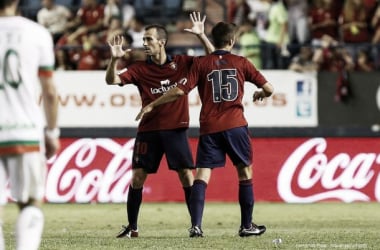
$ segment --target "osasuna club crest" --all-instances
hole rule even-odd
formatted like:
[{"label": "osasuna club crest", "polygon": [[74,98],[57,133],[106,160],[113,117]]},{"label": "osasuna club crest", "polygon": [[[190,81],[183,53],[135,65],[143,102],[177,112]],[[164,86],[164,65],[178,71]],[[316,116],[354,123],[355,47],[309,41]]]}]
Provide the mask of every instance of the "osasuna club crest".
[{"label": "osasuna club crest", "polygon": [[177,64],[175,62],[171,62],[169,65],[170,68],[174,70],[177,70]]}]

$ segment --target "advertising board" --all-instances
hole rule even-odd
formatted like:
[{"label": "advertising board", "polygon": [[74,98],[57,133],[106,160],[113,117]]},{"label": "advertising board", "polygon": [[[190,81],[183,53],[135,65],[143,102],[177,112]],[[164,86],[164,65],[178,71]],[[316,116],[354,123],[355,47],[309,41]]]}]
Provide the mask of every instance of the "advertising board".
[{"label": "advertising board", "polygon": [[[354,202],[358,201],[365,202],[373,201],[380,202],[380,140],[376,138],[256,138],[252,139],[254,156],[253,165],[253,178],[255,201],[298,203],[308,203],[328,201]],[[71,202],[82,203],[94,202],[107,203],[117,203],[126,201],[132,174],[131,164],[134,139],[118,138],[62,138],[62,151],[49,161],[49,168],[46,185],[46,202],[63,203]],[[183,201],[183,190],[175,172],[169,171],[164,158],[157,174],[148,177],[143,190],[143,199],[148,202]],[[214,170],[206,192],[206,200],[211,201],[237,201],[238,185],[235,168],[228,159],[226,167]],[[190,143],[194,154],[196,151],[197,138],[191,138]]]},{"label": "advertising board", "polygon": [[[105,72],[101,71],[56,71],[55,78],[59,93],[60,108],[59,123],[61,127],[137,127],[138,123],[134,120],[141,107],[141,102],[137,87],[133,85],[119,86],[110,86],[105,83]],[[316,73],[302,74],[289,71],[263,71],[264,76],[274,85],[275,93],[269,98],[261,102],[252,103],[253,92],[257,89],[253,84],[247,83],[243,101],[246,118],[250,126],[267,127],[313,127],[317,126],[317,94]],[[189,93],[190,115],[190,127],[199,127],[198,119],[201,106],[197,90],[196,89]],[[157,79],[158,82],[166,79]]]}]

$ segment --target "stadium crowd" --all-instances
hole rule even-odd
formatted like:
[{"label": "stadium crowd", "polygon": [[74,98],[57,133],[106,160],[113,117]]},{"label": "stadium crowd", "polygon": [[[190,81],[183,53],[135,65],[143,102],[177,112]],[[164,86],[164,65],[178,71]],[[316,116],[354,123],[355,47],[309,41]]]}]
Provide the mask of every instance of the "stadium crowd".
[{"label": "stadium crowd", "polygon": [[[372,71],[380,69],[380,1],[374,0],[224,0],[226,15],[219,20],[226,19],[239,25],[237,52],[245,56],[260,69],[290,69],[298,71],[313,70],[324,70],[337,72],[354,71]],[[49,29],[54,39],[56,51],[56,70],[101,70],[106,68],[109,53],[107,43],[111,37],[121,34],[125,37],[125,46],[132,48],[131,52],[126,54],[122,64],[127,65],[134,60],[146,58],[142,46],[142,36],[145,25],[155,21],[167,26],[169,31],[178,32],[184,28],[183,16],[188,17],[189,12],[205,8],[208,13],[206,0],[80,0],[43,0],[38,4],[31,2],[40,0],[22,0],[20,14],[35,20]],[[32,6],[37,6],[34,14],[30,10]]]}]

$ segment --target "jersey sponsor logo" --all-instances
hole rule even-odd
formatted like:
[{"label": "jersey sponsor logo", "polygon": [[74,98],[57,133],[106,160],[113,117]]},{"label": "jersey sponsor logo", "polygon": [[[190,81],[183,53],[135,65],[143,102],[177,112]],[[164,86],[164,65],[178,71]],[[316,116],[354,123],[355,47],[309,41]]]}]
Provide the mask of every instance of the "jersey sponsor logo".
[{"label": "jersey sponsor logo", "polygon": [[177,87],[179,84],[182,85],[186,85],[187,81],[187,78],[181,78],[179,81],[172,84],[171,83],[169,79],[161,80],[160,83],[161,87],[157,88],[151,88],[151,93],[154,94],[162,94],[168,91],[173,88]]},{"label": "jersey sponsor logo", "polygon": [[169,79],[165,79],[167,80],[160,81],[161,86],[169,86],[170,84],[170,80]]}]

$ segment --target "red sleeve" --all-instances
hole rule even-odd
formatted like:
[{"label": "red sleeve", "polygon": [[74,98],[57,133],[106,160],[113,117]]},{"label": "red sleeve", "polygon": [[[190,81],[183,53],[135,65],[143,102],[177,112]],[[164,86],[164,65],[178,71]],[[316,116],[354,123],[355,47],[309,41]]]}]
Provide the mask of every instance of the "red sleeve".
[{"label": "red sleeve", "polygon": [[185,94],[187,94],[193,89],[197,86],[198,79],[199,65],[200,65],[198,57],[194,57],[192,66],[191,67],[188,74],[187,78],[187,82],[183,83],[185,84],[178,85],[179,88],[185,92]]},{"label": "red sleeve", "polygon": [[261,73],[252,63],[247,60],[244,60],[244,67],[246,70],[246,80],[253,83],[258,87],[260,87],[264,85],[267,81],[266,79]]}]

